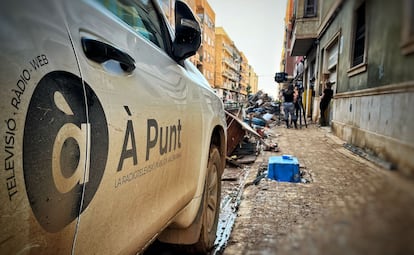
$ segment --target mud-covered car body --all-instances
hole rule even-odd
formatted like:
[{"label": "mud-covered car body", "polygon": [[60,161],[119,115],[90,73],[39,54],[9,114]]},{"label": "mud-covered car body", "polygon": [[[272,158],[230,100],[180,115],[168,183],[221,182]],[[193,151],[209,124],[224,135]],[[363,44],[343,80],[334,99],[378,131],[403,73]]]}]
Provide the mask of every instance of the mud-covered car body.
[{"label": "mud-covered car body", "polygon": [[214,240],[220,196],[220,177],[223,171],[226,139],[223,106],[201,74],[186,58],[194,54],[200,43],[199,26],[189,8],[180,1],[176,2],[175,30],[170,28],[157,2],[147,0],[130,0],[22,1],[3,2],[0,11],[0,82],[1,145],[0,196],[0,254],[131,254],[142,251],[156,238],[169,243],[192,245],[192,251],[207,251]]}]

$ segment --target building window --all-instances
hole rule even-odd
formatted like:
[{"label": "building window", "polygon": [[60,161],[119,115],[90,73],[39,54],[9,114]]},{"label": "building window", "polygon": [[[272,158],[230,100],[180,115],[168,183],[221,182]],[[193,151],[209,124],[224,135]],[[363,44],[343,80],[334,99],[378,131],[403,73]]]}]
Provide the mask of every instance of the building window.
[{"label": "building window", "polygon": [[330,71],[328,70],[336,69],[336,67],[338,60],[338,40],[334,40],[336,41],[327,49],[327,57],[326,62],[327,70]]},{"label": "building window", "polygon": [[197,15],[201,21],[202,22],[204,22],[204,14],[202,13],[201,13],[197,14]]},{"label": "building window", "polygon": [[[340,36],[340,32],[338,32],[331,40],[327,45],[327,46],[324,53],[323,70],[324,70],[323,74],[322,81],[328,81],[332,83],[333,84],[332,88],[335,92],[336,90],[337,76],[337,70],[339,55],[340,39],[339,41]],[[321,86],[320,91],[324,90]]]},{"label": "building window", "polygon": [[305,0],[305,4],[304,17],[315,17],[317,14],[317,0]]},{"label": "building window", "polygon": [[355,19],[354,17],[355,25],[355,30],[353,44],[351,67],[353,67],[361,64],[364,63],[365,52],[366,40],[366,22],[365,2],[358,7],[358,8],[355,13]]},{"label": "building window", "polygon": [[403,54],[409,54],[414,53],[414,1],[410,0],[405,0],[403,3],[403,11],[402,20],[403,18],[402,27],[402,50]]}]

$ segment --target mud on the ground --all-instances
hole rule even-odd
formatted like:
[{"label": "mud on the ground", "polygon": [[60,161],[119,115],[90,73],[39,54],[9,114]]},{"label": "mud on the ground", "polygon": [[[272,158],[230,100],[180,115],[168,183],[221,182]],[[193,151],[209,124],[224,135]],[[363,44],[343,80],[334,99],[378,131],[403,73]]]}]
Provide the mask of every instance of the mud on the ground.
[{"label": "mud on the ground", "polygon": [[414,254],[414,243],[412,239],[414,235],[414,185],[412,180],[406,180],[398,174],[381,168],[353,154],[344,148],[342,142],[334,137],[328,131],[312,126],[299,130],[276,127],[273,131],[279,134],[277,141],[281,152],[262,152],[252,167],[257,169],[262,164],[266,164],[269,156],[287,154],[296,156],[299,160],[301,167],[311,174],[311,181],[307,183],[290,183],[263,179],[256,185],[251,185],[257,177],[257,171],[250,170],[246,180],[246,184],[233,230],[223,254],[227,255],[240,254]]}]

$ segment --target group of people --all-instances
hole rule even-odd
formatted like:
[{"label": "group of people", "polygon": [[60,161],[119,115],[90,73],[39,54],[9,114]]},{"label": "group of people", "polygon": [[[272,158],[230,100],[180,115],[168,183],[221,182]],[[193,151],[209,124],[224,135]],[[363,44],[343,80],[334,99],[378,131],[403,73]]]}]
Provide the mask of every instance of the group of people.
[{"label": "group of people", "polygon": [[[290,128],[292,126],[289,124],[293,123],[295,128],[297,129],[297,119],[298,111],[300,106],[299,97],[299,92],[297,87],[295,87],[291,84],[289,84],[288,88],[282,92],[283,102],[284,116],[287,128]],[[322,127],[328,125],[326,115],[326,111],[333,96],[332,83],[328,81],[325,82],[325,87],[320,97],[320,116],[319,123]]]}]

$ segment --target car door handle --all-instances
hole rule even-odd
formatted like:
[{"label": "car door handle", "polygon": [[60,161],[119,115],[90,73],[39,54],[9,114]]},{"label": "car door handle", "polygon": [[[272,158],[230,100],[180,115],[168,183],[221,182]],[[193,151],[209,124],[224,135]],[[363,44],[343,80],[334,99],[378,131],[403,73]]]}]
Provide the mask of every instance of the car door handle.
[{"label": "car door handle", "polygon": [[98,63],[102,63],[110,60],[114,60],[120,63],[120,67],[126,72],[132,72],[135,68],[135,60],[128,54],[110,45],[103,42],[88,38],[82,37],[81,39],[83,50],[87,58]]}]

